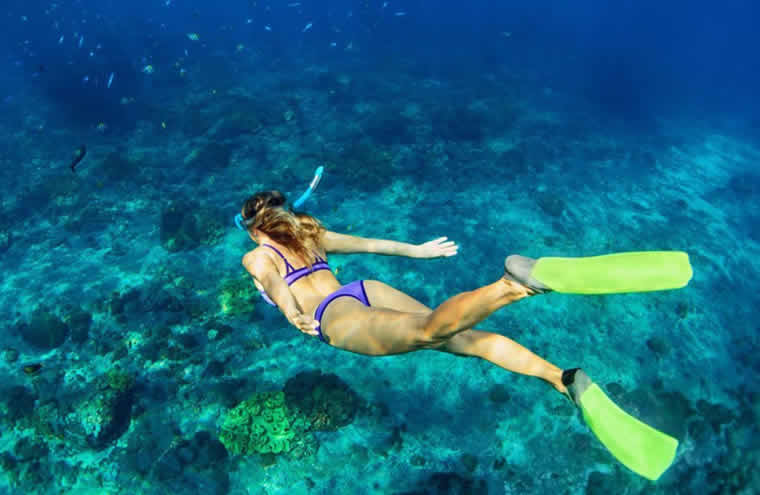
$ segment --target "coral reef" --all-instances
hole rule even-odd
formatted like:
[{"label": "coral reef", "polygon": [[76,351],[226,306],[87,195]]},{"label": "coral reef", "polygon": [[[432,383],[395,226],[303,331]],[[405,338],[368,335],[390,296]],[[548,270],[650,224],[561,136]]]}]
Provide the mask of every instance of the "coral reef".
[{"label": "coral reef", "polygon": [[236,455],[258,453],[287,453],[294,447],[296,438],[306,433],[308,426],[307,419],[299,416],[286,405],[284,392],[261,392],[254,395],[226,413],[221,428],[220,440],[229,452]]},{"label": "coral reef", "polygon": [[167,251],[174,252],[195,249],[204,245],[212,245],[220,241],[225,228],[220,221],[222,215],[216,210],[203,207],[197,202],[191,200],[186,202],[172,201],[165,205],[161,212],[160,225],[160,237],[161,243]]},{"label": "coral reef", "polygon": [[236,278],[232,278],[223,280],[217,298],[221,313],[226,316],[253,315],[254,300],[257,292],[252,282],[251,278],[246,273]]},{"label": "coral reef", "polygon": [[101,450],[117,439],[126,432],[130,424],[132,407],[135,397],[133,393],[134,377],[116,368],[112,368],[104,376],[99,378],[97,389],[78,404],[76,409],[77,423],[73,428],[83,433],[86,437],[87,445],[96,450]]},{"label": "coral reef", "polygon": [[324,374],[319,370],[298,373],[287,381],[284,388],[285,400],[289,408],[301,417],[305,418],[310,429],[317,431],[334,431],[351,423],[362,404],[361,399],[350,387],[337,376],[333,374]]}]

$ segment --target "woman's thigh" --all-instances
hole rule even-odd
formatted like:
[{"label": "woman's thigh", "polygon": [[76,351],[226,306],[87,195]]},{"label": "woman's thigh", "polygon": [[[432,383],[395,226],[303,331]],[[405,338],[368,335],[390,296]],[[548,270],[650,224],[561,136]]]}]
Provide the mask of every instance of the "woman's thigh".
[{"label": "woman's thigh", "polygon": [[403,312],[379,307],[367,307],[352,297],[341,297],[333,300],[328,306],[322,316],[321,323],[321,331],[327,342],[334,347],[361,354],[379,356],[405,353],[425,348],[426,342],[424,330],[428,314]]},{"label": "woman's thigh", "polygon": [[[414,312],[426,314],[432,313],[432,309],[414,298],[382,282],[374,280],[365,280],[364,283],[370,303],[374,306],[408,312]],[[487,333],[472,329],[468,329],[455,335],[449,339],[437,345],[425,347],[462,356],[473,356],[472,349]]]},{"label": "woman's thigh", "polygon": [[425,349],[431,349],[463,356],[472,356],[473,345],[484,332],[473,330],[465,330],[442,342],[429,342],[423,335],[424,324],[432,309],[410,296],[382,282],[374,280],[365,280],[364,285],[367,296],[372,307],[368,308],[358,301],[349,297],[342,297],[332,301],[323,315],[321,328],[330,345],[356,353],[379,356],[405,353]]}]

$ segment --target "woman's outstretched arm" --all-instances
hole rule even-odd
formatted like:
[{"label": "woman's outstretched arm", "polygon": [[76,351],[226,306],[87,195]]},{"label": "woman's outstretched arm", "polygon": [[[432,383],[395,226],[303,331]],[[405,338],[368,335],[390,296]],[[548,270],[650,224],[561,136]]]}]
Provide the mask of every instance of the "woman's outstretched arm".
[{"label": "woman's outstretched arm", "polygon": [[329,231],[325,231],[321,239],[323,249],[329,253],[368,253],[401,256],[416,258],[430,258],[456,255],[458,247],[453,241],[449,241],[445,236],[418,245],[402,242],[382,239],[366,238]]}]

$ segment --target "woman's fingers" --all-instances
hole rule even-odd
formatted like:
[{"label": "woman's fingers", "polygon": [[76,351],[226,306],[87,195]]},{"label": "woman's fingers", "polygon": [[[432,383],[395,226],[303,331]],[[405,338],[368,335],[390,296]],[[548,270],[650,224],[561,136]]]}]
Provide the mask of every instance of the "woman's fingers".
[{"label": "woman's fingers", "polygon": [[318,333],[316,329],[318,325],[318,322],[308,315],[301,314],[294,317],[294,321],[301,332],[316,336]]},{"label": "woman's fingers", "polygon": [[453,241],[449,241],[447,236],[442,236],[422,244],[420,247],[422,248],[422,253],[421,257],[431,258],[440,257],[447,257],[457,255],[458,245]]},{"label": "woman's fingers", "polygon": [[447,240],[447,237],[443,237],[436,239],[437,247],[443,256],[454,256],[457,252],[458,248],[457,244],[453,241]]}]

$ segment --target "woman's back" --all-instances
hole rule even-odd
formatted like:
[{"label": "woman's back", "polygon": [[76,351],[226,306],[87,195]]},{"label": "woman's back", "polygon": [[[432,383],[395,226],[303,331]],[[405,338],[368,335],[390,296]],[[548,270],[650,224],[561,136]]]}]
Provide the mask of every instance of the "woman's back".
[{"label": "woman's back", "polygon": [[[331,293],[342,286],[335,276],[327,263],[326,252],[320,247],[314,254],[314,258],[310,260],[312,267],[308,266],[306,261],[282,244],[270,240],[265,244],[260,245],[248,254],[260,253],[268,256],[276,266],[281,277],[286,280],[294,297],[303,311],[312,314],[321,301]],[[262,285],[254,279],[256,287],[264,294]]]}]

